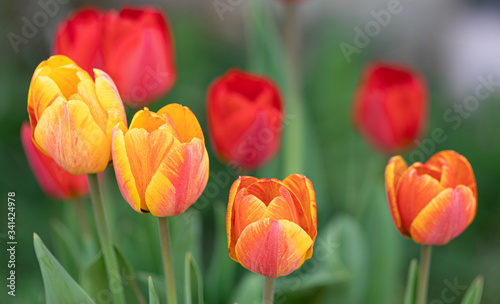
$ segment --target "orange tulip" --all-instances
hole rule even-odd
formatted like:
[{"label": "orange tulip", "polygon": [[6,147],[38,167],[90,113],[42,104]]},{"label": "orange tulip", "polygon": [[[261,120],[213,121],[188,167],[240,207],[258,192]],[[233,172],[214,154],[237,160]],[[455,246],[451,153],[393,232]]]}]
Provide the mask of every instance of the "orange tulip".
[{"label": "orange tulip", "polygon": [[292,174],[282,181],[273,178],[269,179],[244,176],[235,181],[230,190],[226,222],[229,255],[234,261],[238,262],[244,267],[256,273],[273,278],[287,275],[300,267],[304,262],[312,256],[314,242],[317,234],[316,207],[315,193],[311,181],[304,176],[296,174]]},{"label": "orange tulip", "polygon": [[182,213],[198,199],[207,184],[209,171],[209,162],[203,134],[200,126],[195,116],[189,109],[178,104],[171,104],[164,107],[155,113],[146,108],[137,112],[134,116],[128,130],[123,123],[113,129],[112,152],[115,171],[119,187],[123,196],[133,209],[141,213],[151,212],[152,215],[160,217],[174,216]]},{"label": "orange tulip", "polygon": [[111,136],[112,128],[119,122],[126,123],[126,117],[122,102],[113,81],[106,73],[94,68],[95,80],[86,72],[65,56],[53,56],[39,64],[35,71],[31,81],[28,99],[28,107],[33,143],[43,152],[51,156],[54,161],[70,173],[76,175],[94,173],[104,171],[111,159]]},{"label": "orange tulip", "polygon": [[403,236],[411,238],[416,242],[425,245],[444,245],[462,233],[474,219],[477,207],[477,192],[476,183],[473,171],[467,159],[454,151],[443,151],[434,155],[424,164],[417,162],[408,167],[401,156],[395,156],[391,158],[386,168],[385,176],[386,190],[393,220],[397,228]]}]

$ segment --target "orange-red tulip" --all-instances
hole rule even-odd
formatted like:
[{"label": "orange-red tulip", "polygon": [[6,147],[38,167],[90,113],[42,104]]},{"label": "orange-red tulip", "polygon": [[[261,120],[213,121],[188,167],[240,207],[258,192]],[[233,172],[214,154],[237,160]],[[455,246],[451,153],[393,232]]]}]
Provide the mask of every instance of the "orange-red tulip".
[{"label": "orange-red tulip", "polygon": [[353,117],[354,125],[372,146],[387,153],[397,153],[410,147],[425,131],[427,118],[427,92],[425,83],[418,73],[406,67],[394,64],[380,63],[373,63],[364,70],[362,78],[356,92],[353,104]]},{"label": "orange-red tulip", "polygon": [[69,173],[60,166],[51,158],[40,151],[33,143],[31,136],[31,130],[28,122],[23,122],[21,129],[21,141],[29,164],[38,183],[47,196],[59,200],[69,200],[73,198],[87,195],[89,192],[89,187],[87,177],[86,175],[73,175]]},{"label": "orange-red tulip", "polygon": [[149,212],[157,217],[174,216],[182,213],[198,199],[207,184],[209,171],[209,163],[202,130],[194,114],[189,109],[178,104],[171,104],[162,108],[156,113],[150,111],[146,108],[137,112],[134,116],[128,130],[123,124],[118,125],[113,129],[112,152],[115,171],[119,187],[123,196],[133,209],[141,213]]},{"label": "orange-red tulip", "polygon": [[476,183],[473,171],[467,159],[454,151],[443,151],[434,155],[424,164],[417,162],[408,167],[401,156],[396,156],[391,158],[386,168],[385,177],[386,189],[390,208],[393,220],[397,228],[403,236],[411,238],[418,243],[426,245],[444,245],[462,233],[474,219],[477,207],[477,192]]},{"label": "orange-red tulip", "polygon": [[49,155],[58,164],[71,174],[77,175],[102,172],[106,167],[111,159],[111,136],[112,128],[119,122],[127,123],[124,108],[117,90],[111,78],[103,71],[94,68],[95,80],[86,72],[65,56],[59,55],[42,62],[36,69],[31,81],[28,99],[28,110],[34,144],[43,152]]},{"label": "orange-red tulip", "polygon": [[287,275],[300,267],[304,262],[312,256],[313,246],[317,234],[316,207],[315,193],[311,181],[304,176],[296,174],[292,174],[282,181],[273,178],[269,179],[244,176],[235,181],[230,190],[226,222],[229,255],[232,259],[253,272],[272,278]]}]

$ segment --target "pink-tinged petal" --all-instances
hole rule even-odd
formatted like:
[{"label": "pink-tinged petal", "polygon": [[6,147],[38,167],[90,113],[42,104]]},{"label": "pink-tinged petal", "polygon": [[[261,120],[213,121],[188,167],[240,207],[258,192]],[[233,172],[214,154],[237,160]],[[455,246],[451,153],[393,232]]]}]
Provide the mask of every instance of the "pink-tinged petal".
[{"label": "pink-tinged petal", "polygon": [[38,183],[47,196],[60,200],[68,200],[75,197],[87,195],[89,191],[88,183],[86,175],[72,175],[59,166],[54,160],[40,151],[32,142],[31,131],[29,124],[30,123],[24,122],[21,129],[21,141],[29,164]]},{"label": "pink-tinged petal", "polygon": [[62,94],[57,85],[53,80],[46,76],[42,76],[35,78],[34,77],[30,86],[28,100],[28,111],[32,132],[32,136],[40,118],[47,107],[48,107],[58,98],[64,98],[63,94]]},{"label": "pink-tinged petal", "polygon": [[314,189],[312,183],[308,178],[303,175],[297,174],[292,174],[283,180],[283,183],[298,199],[303,208],[306,219],[309,224],[307,229],[305,229],[314,241],[317,234],[317,215],[316,198]]},{"label": "pink-tinged petal", "polygon": [[401,181],[397,194],[397,205],[401,218],[402,230],[409,233],[412,222],[421,211],[424,208],[444,189],[439,181],[428,175],[427,174],[419,175],[417,170],[411,167],[406,172]]},{"label": "pink-tinged petal", "polygon": [[245,228],[249,225],[263,218],[267,208],[261,200],[252,195],[245,195],[245,190],[241,189],[238,193],[235,199],[233,207],[233,217],[231,218],[232,232],[228,238],[230,238],[230,244],[228,247],[230,257],[237,262],[235,247],[239,237]]},{"label": "pink-tinged petal", "polygon": [[182,142],[185,143],[190,142],[194,138],[198,138],[204,143],[204,138],[202,130],[200,125],[196,117],[190,109],[179,104],[169,104],[160,109],[157,113],[160,115],[167,115],[171,119],[175,126]]},{"label": "pink-tinged petal", "polygon": [[95,84],[96,94],[100,104],[105,111],[106,111],[108,116],[107,119],[106,131],[108,136],[111,137],[111,133],[115,125],[120,122],[127,124],[126,116],[123,104],[118,91],[113,81],[108,74],[98,69],[94,69],[95,77]]},{"label": "pink-tinged petal", "polygon": [[409,237],[408,232],[404,229],[402,225],[400,213],[397,202],[397,195],[399,187],[400,182],[408,167],[402,157],[398,155],[393,157],[390,159],[385,171],[385,184],[389,205],[390,210],[393,221],[396,227],[403,236]]},{"label": "pink-tinged petal", "polygon": [[282,182],[276,179],[272,178],[270,179],[262,178],[248,186],[246,188],[248,194],[251,194],[257,197],[267,206],[269,205],[274,198],[281,195],[280,190],[283,186]]},{"label": "pink-tinged petal", "polygon": [[205,188],[208,180],[209,169],[208,154],[203,142],[199,138],[194,138],[191,142],[178,145],[178,146],[169,152],[154,175],[146,191],[146,203],[152,215],[157,216],[174,216],[183,213],[190,206],[195,203]]},{"label": "pink-tinged petal", "polygon": [[234,248],[235,244],[231,245],[232,235],[232,225],[234,225],[233,206],[236,197],[238,192],[242,189],[253,183],[258,180],[257,178],[248,176],[240,176],[232,185],[230,189],[229,196],[228,205],[226,215],[226,230],[227,236],[228,248]]},{"label": "pink-tinged petal", "polygon": [[[95,121],[103,131],[104,133],[108,135],[106,130],[107,124],[107,120],[108,114],[98,102],[96,91],[95,84],[92,80],[88,79],[82,81],[77,84],[78,93],[73,94],[69,99],[79,100],[85,103],[89,109]],[[108,137],[110,140],[111,136]]]},{"label": "pink-tinged petal", "polygon": [[106,168],[111,157],[111,144],[106,135],[95,122],[88,108],[83,102],[74,100],[66,101],[60,97],[50,106],[45,110],[37,125],[34,136],[36,141],[42,149],[48,153],[56,162],[66,170],[74,175],[94,173],[102,172]]},{"label": "pink-tinged petal", "polygon": [[429,203],[419,214],[412,223],[410,231],[414,241],[421,244],[430,245],[442,245],[446,244],[459,235],[466,229],[473,220],[475,216],[477,207],[477,202],[471,189],[460,184],[457,188],[453,189],[448,188],[442,192]]},{"label": "pink-tinged petal", "polygon": [[449,187],[454,188],[458,185],[463,185],[470,188],[473,192],[477,200],[477,190],[475,177],[471,166],[467,159],[463,156],[454,151],[448,150],[446,151],[442,151],[436,154],[429,159],[426,164],[439,166],[439,164],[445,163],[448,170],[447,175],[443,171],[443,176],[441,182],[444,187]]},{"label": "pink-tinged petal", "polygon": [[180,144],[175,137],[171,135],[168,131],[160,129],[148,133],[145,129],[139,128],[135,128],[129,130],[125,135],[125,142],[126,150],[132,173],[135,179],[138,193],[141,199],[141,209],[145,212],[150,211],[146,202],[146,190],[153,177],[157,171],[160,165],[170,151]]},{"label": "pink-tinged petal", "polygon": [[121,127],[117,126],[113,129],[112,138],[112,147],[113,165],[118,185],[121,193],[124,198],[135,211],[145,213],[145,212],[141,210],[141,199],[137,187],[136,181],[133,175],[129,158],[128,158],[124,135],[123,134],[124,124],[121,124]]},{"label": "pink-tinged petal", "polygon": [[287,275],[300,267],[305,260],[307,251],[312,247],[313,243],[311,238],[301,227],[294,223],[284,220],[274,220],[267,218],[247,226],[241,235],[236,245],[236,256],[238,261],[246,268],[254,272],[265,276],[274,278]]}]

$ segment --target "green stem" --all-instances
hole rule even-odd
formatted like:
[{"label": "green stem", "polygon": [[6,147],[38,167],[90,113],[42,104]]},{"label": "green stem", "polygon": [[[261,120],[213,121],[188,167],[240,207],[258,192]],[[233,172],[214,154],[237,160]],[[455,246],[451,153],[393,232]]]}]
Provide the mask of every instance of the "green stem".
[{"label": "green stem", "polygon": [[418,280],[417,291],[416,304],[426,304],[427,300],[427,294],[428,284],[429,272],[431,260],[431,251],[432,247],[429,245],[422,245],[421,251],[421,255],[419,269]]},{"label": "green stem", "polygon": [[264,293],[263,300],[263,304],[273,304],[274,300],[274,285],[275,279],[273,278],[265,277]]},{"label": "green stem", "polygon": [[115,252],[112,243],[108,226],[106,220],[97,174],[88,174],[88,178],[95,219],[96,224],[107,273],[110,291],[113,295],[114,303],[119,304],[125,303],[124,290]]},{"label": "green stem", "polygon": [[298,4],[293,2],[285,3],[285,19],[284,38],[286,57],[286,73],[285,96],[287,107],[288,118],[287,120],[289,125],[285,128],[284,141],[285,161],[284,159],[285,176],[292,173],[303,173],[303,158],[304,152],[303,148],[304,132],[304,112],[301,100],[301,84],[299,64],[299,53],[300,41],[298,17]]},{"label": "green stem", "polygon": [[81,233],[83,242],[86,250],[89,255],[95,254],[95,246],[91,231],[90,229],[89,220],[85,206],[85,201],[81,198],[77,198],[74,202],[75,210]]},{"label": "green stem", "polygon": [[170,238],[168,223],[167,217],[158,217],[159,228],[159,232],[161,244],[162,257],[163,261],[163,265],[165,280],[167,295],[167,304],[177,304],[177,300],[176,293],[173,266],[171,249]]}]

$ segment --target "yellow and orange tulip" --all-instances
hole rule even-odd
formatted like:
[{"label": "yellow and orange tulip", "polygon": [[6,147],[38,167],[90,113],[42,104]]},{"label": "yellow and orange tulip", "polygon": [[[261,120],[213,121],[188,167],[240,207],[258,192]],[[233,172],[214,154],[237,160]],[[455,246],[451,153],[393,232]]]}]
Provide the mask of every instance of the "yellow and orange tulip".
[{"label": "yellow and orange tulip", "polygon": [[304,262],[312,256],[313,246],[317,233],[316,206],[315,193],[311,181],[304,176],[296,174],[292,174],[282,181],[273,178],[269,179],[244,176],[235,181],[230,190],[226,222],[229,255],[234,261],[238,262],[244,267],[256,273],[273,278],[287,275],[300,267]]},{"label": "yellow and orange tulip", "polygon": [[385,172],[385,181],[390,210],[396,227],[403,236],[411,238],[417,243],[425,245],[444,245],[462,233],[474,219],[477,207],[477,191],[475,177],[470,164],[465,157],[453,151],[443,151],[434,155],[424,164],[417,162],[408,167],[401,156],[395,156],[390,159]]},{"label": "yellow and orange tulip", "polygon": [[155,113],[146,108],[137,112],[134,116],[128,130],[123,123],[115,126],[112,136],[112,152],[115,171],[119,187],[123,196],[133,209],[141,213],[150,213],[157,217],[174,216],[182,213],[198,199],[207,184],[209,172],[209,162],[203,134],[200,125],[191,110],[178,104],[169,104]]},{"label": "yellow and orange tulip", "polygon": [[126,116],[120,96],[111,78],[103,71],[94,68],[95,80],[66,56],[53,56],[39,64],[35,71],[31,81],[28,99],[28,112],[30,120],[32,139],[35,145],[43,152],[51,156],[53,160],[67,171],[75,175],[101,172],[106,168],[111,159],[111,133],[114,126],[118,123],[126,124]]}]

